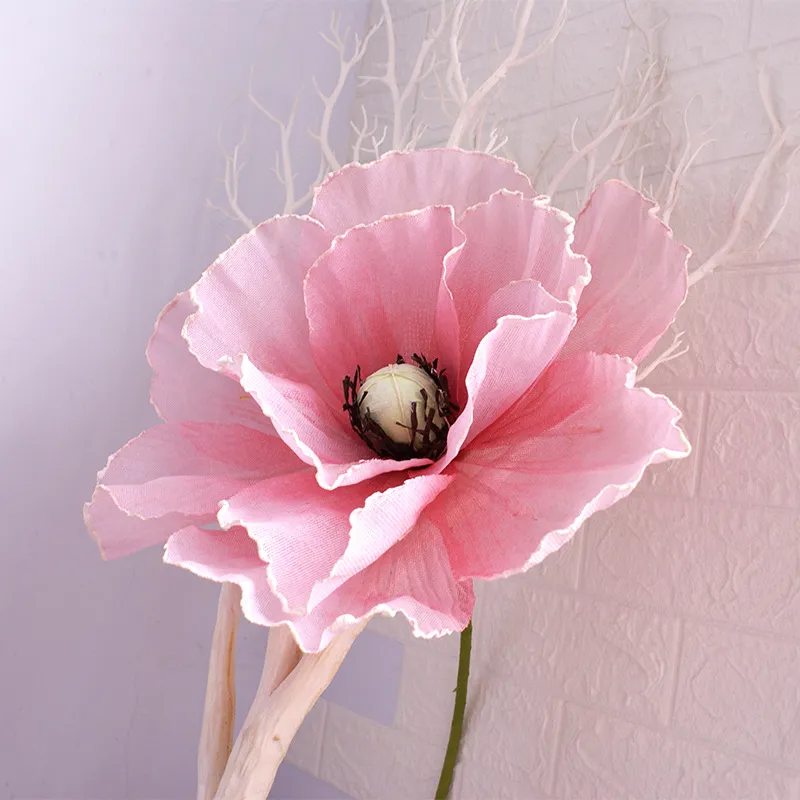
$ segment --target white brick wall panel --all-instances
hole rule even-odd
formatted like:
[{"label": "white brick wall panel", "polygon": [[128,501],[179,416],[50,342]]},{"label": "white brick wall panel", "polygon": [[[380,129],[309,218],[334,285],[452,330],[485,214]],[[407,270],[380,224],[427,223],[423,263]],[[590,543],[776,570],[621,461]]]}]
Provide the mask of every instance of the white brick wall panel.
[{"label": "white brick wall panel", "polygon": [[725,503],[709,503],[686,500],[649,498],[638,494],[625,503],[593,517],[580,534],[585,537],[586,556],[582,587],[589,592],[613,595],[635,606],[710,619],[755,630],[770,631],[800,640],[800,525],[796,511],[758,507],[738,507]]},{"label": "white brick wall panel", "polygon": [[800,660],[800,644],[764,638],[739,631],[689,624],[686,628],[679,671],[681,676],[676,703],[674,725],[678,729],[751,755],[763,757],[796,768],[800,763],[800,686],[796,677]]},{"label": "white brick wall panel", "polygon": [[679,321],[679,326],[684,332],[684,342],[690,349],[686,355],[663,366],[654,375],[659,385],[667,386],[699,384],[714,387],[744,390],[759,389],[800,390],[800,337],[786,335],[796,323],[800,299],[800,271],[775,272],[756,268],[745,273],[728,272],[700,282],[691,292]]},{"label": "white brick wall panel", "polygon": [[[676,619],[609,601],[601,601],[538,587],[526,576],[520,576],[499,584],[490,584],[481,596],[485,605],[475,637],[476,680],[496,681],[524,687],[526,691],[544,691],[584,702],[621,710],[645,720],[656,721],[663,719],[670,691],[670,661],[677,633]],[[525,710],[522,704],[515,722],[523,722]]]},{"label": "white brick wall panel", "polygon": [[791,772],[772,768],[695,742],[636,725],[586,709],[567,705],[561,747],[562,757],[558,766],[555,796],[561,800],[688,800],[790,800],[797,790],[797,779]]},{"label": "white brick wall panel", "polygon": [[753,49],[797,39],[800,28],[800,5],[793,0],[753,0],[749,45]]},{"label": "white brick wall panel", "polygon": [[720,499],[745,504],[800,508],[800,396],[757,392],[711,392],[709,398],[708,422],[705,436],[699,493],[701,497],[714,500]]}]

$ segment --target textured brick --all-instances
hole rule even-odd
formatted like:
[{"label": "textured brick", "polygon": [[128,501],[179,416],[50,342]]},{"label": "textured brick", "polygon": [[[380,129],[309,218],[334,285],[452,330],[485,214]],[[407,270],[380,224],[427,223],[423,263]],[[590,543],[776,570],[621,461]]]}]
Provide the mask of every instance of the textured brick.
[{"label": "textured brick", "polygon": [[764,393],[712,392],[709,398],[708,422],[703,452],[699,494],[704,498],[729,500],[733,502],[796,507],[800,506],[800,396]]},{"label": "textured brick", "polygon": [[378,725],[343,708],[330,705],[326,726],[326,734],[322,755],[319,777],[359,800],[378,797],[393,800],[432,797],[438,779],[447,738],[433,744],[429,739],[414,737],[404,730],[394,729]]},{"label": "textured brick", "polygon": [[[621,63],[626,44],[627,30],[630,21],[624,3],[616,3],[568,21],[555,45],[555,77],[553,91],[553,103],[557,105],[578,100],[613,90],[617,86],[619,79],[618,69]],[[642,36],[634,36],[631,45],[631,63],[635,65],[644,52]],[[640,24],[646,24],[647,13],[636,16]]]},{"label": "textured brick", "polygon": [[675,711],[674,726],[693,735],[718,742],[740,751],[764,757],[796,767],[800,760],[800,644],[771,640],[742,632],[690,624],[686,629],[680,665],[680,680]]},{"label": "textured brick", "polygon": [[398,729],[407,731],[410,736],[423,738],[435,744],[447,740],[452,714],[457,675],[457,657],[447,658],[438,657],[425,648],[407,647],[405,655],[395,725]]},{"label": "textured brick", "polygon": [[469,684],[471,691],[459,769],[459,797],[481,799],[503,797],[538,798],[545,797],[555,745],[558,703],[548,696],[543,690],[527,683],[493,679],[485,674],[474,677]]},{"label": "textured brick", "polygon": [[789,800],[797,789],[796,777],[710,748],[695,742],[682,740],[588,710],[567,705],[564,722],[561,761],[557,772],[556,797],[560,800],[651,800],[656,797],[671,800]]},{"label": "textured brick", "polygon": [[692,290],[679,320],[679,326],[684,332],[684,342],[690,348],[687,354],[658,368],[652,377],[659,386],[701,384],[732,389],[755,389],[800,390],[800,338],[786,335],[796,321],[800,300],[800,271],[777,273],[769,271],[760,272],[756,269],[745,273],[723,273],[701,282]]},{"label": "textured brick", "polygon": [[663,30],[662,46],[670,55],[670,65],[673,70],[682,70],[688,67],[702,66],[737,54],[745,50],[750,12],[751,0],[664,0],[660,0],[659,5],[668,21]]},{"label": "textured brick", "polygon": [[800,522],[795,511],[766,508],[736,508],[727,504],[631,497],[625,502],[594,516],[581,531],[586,540],[584,583],[586,590],[613,595],[638,607],[702,616],[738,625],[800,637]]},{"label": "textured brick", "polygon": [[[697,445],[700,439],[700,422],[704,400],[703,393],[668,389],[663,391],[681,411],[683,415],[680,425],[692,445],[692,453],[686,458],[653,465],[646,470],[639,486],[636,491],[639,495],[652,492],[661,495],[691,496],[694,486],[698,460]],[[654,391],[659,392],[658,379],[662,377],[660,372],[654,372],[648,383]]]},{"label": "textured brick", "polygon": [[752,19],[749,42],[750,48],[758,48],[796,39],[800,30],[800,6],[793,0],[753,0]]},{"label": "textured brick", "polygon": [[[671,657],[677,632],[675,620],[647,610],[639,610],[614,602],[578,597],[537,587],[522,576],[501,583],[491,597],[483,596],[484,607],[475,631],[475,674],[477,680],[496,681],[531,692],[546,691],[581,701],[626,711],[643,719],[657,721],[664,716],[668,700]],[[521,708],[519,720],[523,721],[525,711]]]}]

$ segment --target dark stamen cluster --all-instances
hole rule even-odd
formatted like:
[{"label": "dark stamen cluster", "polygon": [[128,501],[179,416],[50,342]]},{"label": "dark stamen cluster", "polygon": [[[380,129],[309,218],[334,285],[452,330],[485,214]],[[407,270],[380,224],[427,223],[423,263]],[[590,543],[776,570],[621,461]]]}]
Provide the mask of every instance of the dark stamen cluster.
[{"label": "dark stamen cluster", "polygon": [[[420,389],[421,402],[412,402],[410,412],[410,427],[398,422],[394,423],[411,431],[411,443],[401,443],[393,441],[372,417],[369,410],[361,408],[369,392],[365,392],[359,400],[358,394],[363,383],[360,366],[356,367],[354,374],[343,379],[344,401],[343,409],[347,411],[353,428],[363,441],[381,457],[397,460],[406,460],[414,458],[428,458],[435,460],[445,453],[448,429],[459,409],[451,400],[445,370],[438,370],[438,359],[429,362],[426,358],[415,353],[411,359],[418,367],[427,373],[436,386],[435,396],[431,398],[426,390]],[[401,364],[406,362],[399,354],[396,363]],[[434,423],[437,416],[441,418],[441,424]]]}]

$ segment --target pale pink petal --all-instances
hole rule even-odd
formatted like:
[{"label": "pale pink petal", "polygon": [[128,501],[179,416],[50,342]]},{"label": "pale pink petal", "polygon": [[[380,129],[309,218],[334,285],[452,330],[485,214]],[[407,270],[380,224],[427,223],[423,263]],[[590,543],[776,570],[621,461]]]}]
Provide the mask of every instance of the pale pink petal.
[{"label": "pale pink petal", "polygon": [[486,200],[500,188],[531,194],[530,182],[512,162],[482,153],[448,149],[426,149],[412,152],[389,152],[376,161],[366,165],[350,164],[328,177],[317,189],[310,214],[336,236],[358,225],[373,222],[384,216],[393,215],[437,205],[452,206],[457,218],[469,207]]},{"label": "pale pink petal", "polygon": [[310,608],[316,606],[345,582],[376,561],[413,528],[422,510],[453,481],[453,477],[440,475],[412,477],[400,485],[372,493],[361,507],[354,510],[349,517],[350,529],[346,549],[329,571],[330,577],[319,583],[310,594]]},{"label": "pale pink petal", "polygon": [[393,472],[430,464],[429,459],[413,459],[401,462],[377,458],[351,428],[348,416],[340,406],[333,408],[323,401],[314,389],[304,384],[261,373],[244,356],[236,362],[235,367],[241,376],[241,384],[256,400],[264,412],[272,419],[278,434],[300,459],[316,468],[318,481],[326,490],[357,483],[387,472]]},{"label": "pale pink petal", "polygon": [[451,208],[436,207],[383,219],[375,223],[351,229],[344,235],[318,260],[307,276],[305,294],[312,352],[321,374],[332,391],[341,393],[342,380],[360,365],[363,377],[396,361],[398,353],[408,360],[416,352],[432,360],[438,358],[442,367],[457,370],[458,346],[458,327],[452,298],[443,281],[445,257],[463,244],[463,236],[454,224]]},{"label": "pale pink petal", "polygon": [[607,355],[582,354],[554,364],[529,393],[512,409],[473,442],[447,470],[457,478],[424,512],[444,531],[455,574],[460,577],[494,578],[526,570],[568,541],[586,518],[632,492],[647,466],[661,460],[686,456],[690,446],[676,425],[681,413],[665,398],[634,387],[635,366],[629,360]]},{"label": "pale pink petal", "polygon": [[485,318],[489,298],[513,282],[536,280],[552,297],[576,305],[582,290],[589,280],[589,268],[585,257],[572,253],[574,219],[549,205],[546,198],[526,198],[521,194],[502,191],[495,194],[487,201],[467,210],[458,223],[468,239],[462,249],[448,258],[446,280],[454,298],[461,332],[462,350],[461,364],[469,364],[478,342],[496,323],[497,317],[486,325]]},{"label": "pale pink petal", "polygon": [[166,563],[182,567],[202,577],[219,582],[236,583],[242,590],[241,607],[246,618],[257,625],[272,626],[286,622],[290,616],[284,611],[278,598],[270,590],[266,576],[266,564],[259,558],[257,545],[241,527],[228,530],[206,530],[191,525],[175,532],[169,539],[165,548],[164,559]]},{"label": "pale pink petal", "polygon": [[477,436],[516,403],[534,383],[559,353],[575,322],[574,313],[570,304],[555,300],[537,285],[535,302],[541,312],[531,317],[509,316],[501,317],[494,328],[480,342],[466,377],[467,400],[463,410],[449,430],[446,453],[430,468],[431,472],[440,472]]},{"label": "pale pink petal", "polygon": [[119,557],[165,540],[170,533],[189,522],[213,522],[221,500],[270,475],[297,471],[305,467],[280,440],[244,426],[207,423],[167,423],[148,430],[127,444],[110,458],[106,468],[98,474],[98,483],[91,502],[84,508],[87,525],[106,558]]},{"label": "pale pink petal", "polygon": [[274,436],[274,427],[255,402],[244,392],[236,379],[202,366],[191,352],[181,333],[186,318],[197,310],[188,293],[184,292],[176,296],[161,312],[147,348],[147,357],[152,368],[151,401],[163,420],[173,422],[189,421],[247,425]]},{"label": "pale pink petal", "polygon": [[402,613],[413,623],[415,635],[431,638],[463,629],[469,621],[475,603],[471,581],[456,581],[453,577],[443,540],[437,531],[413,531],[387,553],[347,582],[306,615],[294,615],[285,611],[268,584],[266,564],[259,558],[257,545],[242,528],[235,527],[227,531],[212,531],[190,526],[176,532],[167,543],[164,560],[212,580],[237,583],[242,589],[242,609],[248,620],[263,625],[288,624],[303,651],[317,652],[325,648],[337,633],[361,619],[377,613]]},{"label": "pale pink petal", "polygon": [[416,636],[431,638],[462,630],[469,622],[474,606],[474,595],[471,580],[455,580],[442,537],[436,527],[418,525],[379,558],[342,585],[293,627],[302,647],[313,651],[325,646],[339,628],[377,613],[402,613],[411,621]]},{"label": "pale pink petal", "polygon": [[218,517],[221,527],[242,526],[257,544],[260,558],[268,564],[268,576],[273,592],[281,598],[284,609],[297,615],[306,611],[313,587],[326,579],[347,548],[351,513],[363,505],[370,493],[370,487],[363,484],[330,491],[320,488],[312,471],[304,474],[281,476],[266,480],[240,492],[222,504]]},{"label": "pale pink petal", "polygon": [[274,217],[242,237],[217,260],[191,289],[192,299],[198,308],[197,313],[187,319],[183,333],[192,351],[203,366],[217,370],[226,368],[226,362],[244,353],[260,371],[314,384],[316,377],[308,346],[308,327],[304,312],[303,283],[307,272],[317,257],[329,247],[332,236],[317,222],[306,217]]},{"label": "pale pink petal", "polygon": [[583,293],[578,308],[578,323],[565,349],[565,355],[587,351],[609,353],[630,357],[639,364],[673,320],[686,295],[688,248],[674,241],[670,229],[655,217],[656,206],[632,188],[618,181],[608,181],[595,191],[577,221],[573,249],[586,256],[591,266],[592,280]]}]

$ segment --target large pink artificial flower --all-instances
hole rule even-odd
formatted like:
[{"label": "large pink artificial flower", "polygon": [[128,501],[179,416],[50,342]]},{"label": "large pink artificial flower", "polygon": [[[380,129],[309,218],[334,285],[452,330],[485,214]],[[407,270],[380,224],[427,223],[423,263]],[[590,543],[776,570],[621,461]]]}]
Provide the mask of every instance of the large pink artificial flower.
[{"label": "large pink artificial flower", "polygon": [[108,559],[166,542],[164,560],[210,579],[240,584],[244,615],[261,625],[288,624],[304,651],[319,651],[341,629],[375,612],[403,613],[423,638],[464,629],[474,609],[473,581],[522,573],[562,546],[588,517],[630,493],[649,464],[687,455],[690,447],[676,423],[681,415],[666,398],[634,386],[636,367],[673,319],[687,292],[686,251],[656,217],[653,204],[619,181],[600,185],[576,221],[533,192],[527,178],[509,161],[456,149],[392,153],[367,166],[347,165],[319,186],[309,216],[278,216],[260,225],[222,254],[193,287],[163,309],[147,351],[154,374],[151,398],[164,423],[142,433],[111,457],[86,508],[86,523]]}]

